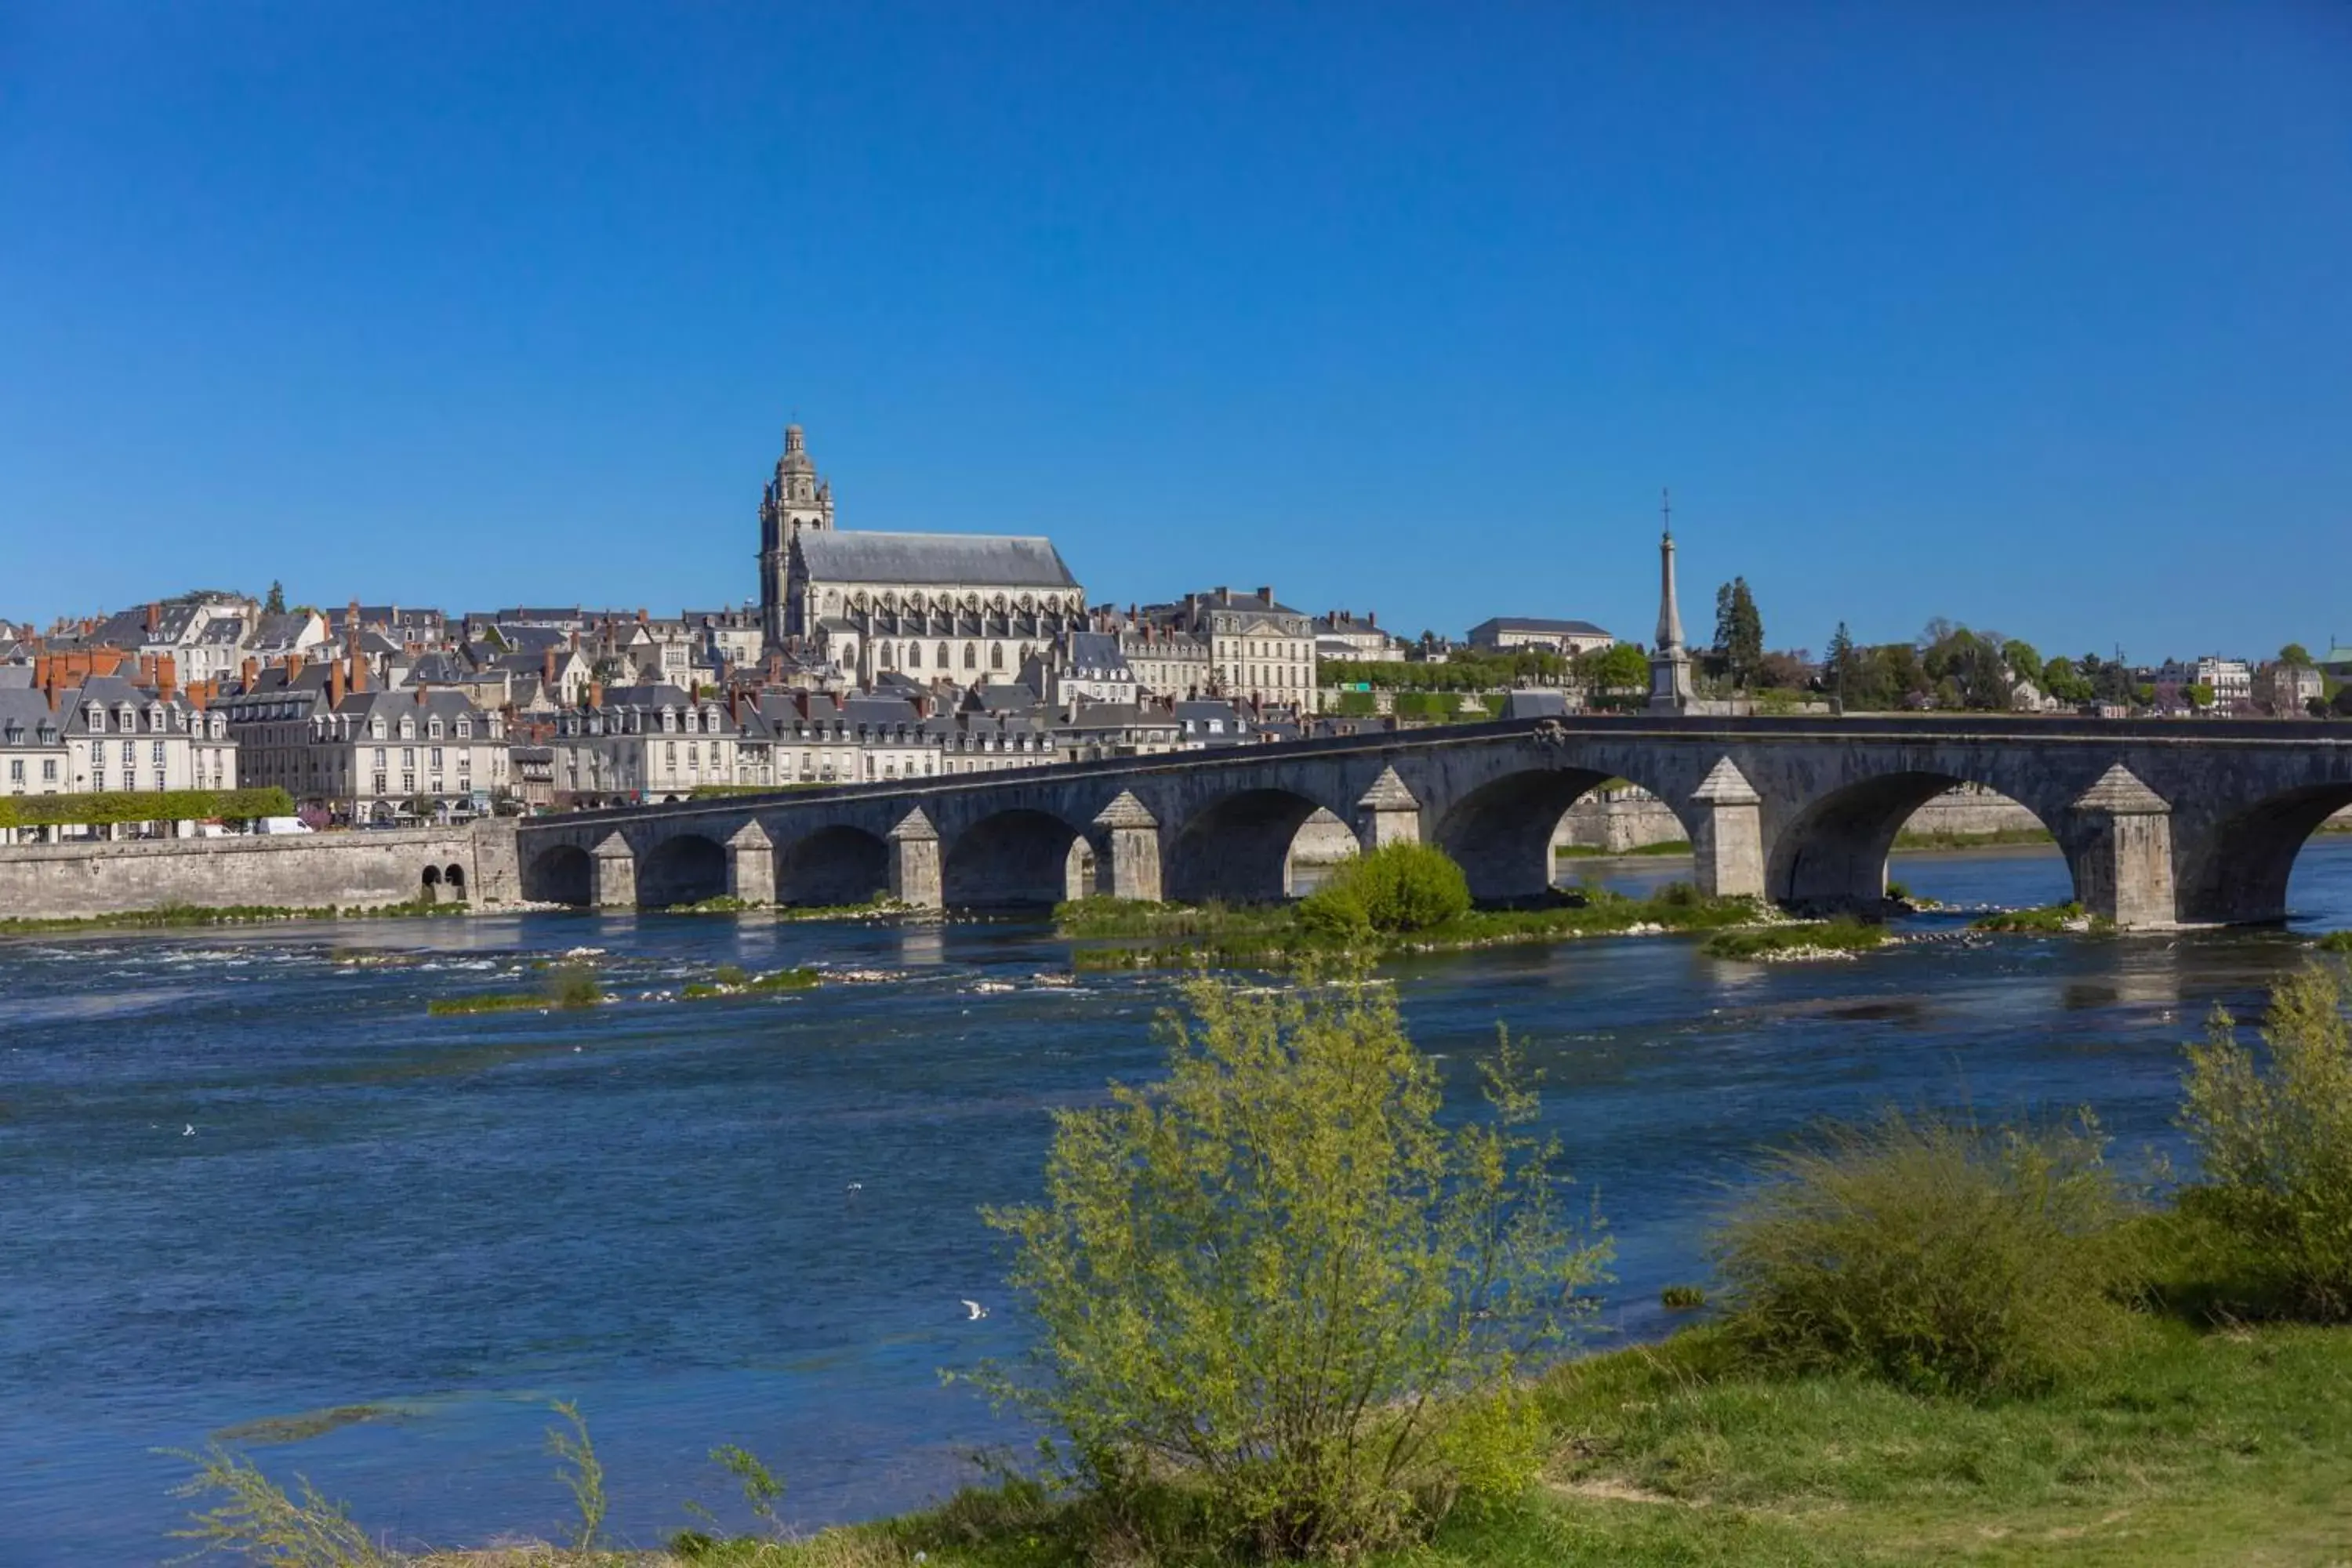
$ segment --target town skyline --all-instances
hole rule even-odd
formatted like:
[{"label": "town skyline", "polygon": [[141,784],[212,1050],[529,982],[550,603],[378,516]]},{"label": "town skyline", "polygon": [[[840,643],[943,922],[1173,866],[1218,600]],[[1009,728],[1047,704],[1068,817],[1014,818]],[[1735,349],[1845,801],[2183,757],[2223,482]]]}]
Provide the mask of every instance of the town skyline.
[{"label": "town skyline", "polygon": [[1054,536],[1104,601],[1140,601],[1187,584],[1264,580],[1446,632],[1499,610],[1643,624],[1656,489],[1672,485],[1693,590],[1744,575],[1778,644],[1818,649],[1841,619],[1863,640],[1906,638],[1939,615],[2049,645],[2245,653],[2352,632],[2339,584],[2351,562],[2350,307],[2324,269],[2352,240],[2341,81],[2352,47],[2340,10],[2278,5],[2228,17],[1710,18],[1507,14],[1472,32],[1413,14],[1360,15],[1344,29],[1274,17],[1229,17],[1213,47],[1176,13],[981,25],[887,7],[793,20],[716,9],[668,24],[587,6],[558,47],[517,17],[292,13],[115,23],[85,9],[33,16],[16,29],[25,108],[0,164],[34,223],[0,264],[12,374],[0,380],[0,541],[19,564],[9,615],[95,610],[218,579],[440,603],[740,598],[742,529],[781,425],[808,423],[841,481],[846,527]]}]

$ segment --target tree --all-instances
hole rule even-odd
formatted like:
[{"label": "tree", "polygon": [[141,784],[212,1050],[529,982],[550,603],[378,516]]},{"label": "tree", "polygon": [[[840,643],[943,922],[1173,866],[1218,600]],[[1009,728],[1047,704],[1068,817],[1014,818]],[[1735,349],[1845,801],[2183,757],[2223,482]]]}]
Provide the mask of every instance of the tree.
[{"label": "tree", "polygon": [[1745,688],[1754,676],[1763,650],[1763,626],[1752,595],[1742,575],[1717,589],[1715,644],[1733,685]]},{"label": "tree", "polygon": [[1801,690],[1811,678],[1812,671],[1800,650],[1773,650],[1762,653],[1757,664],[1755,678],[1760,687],[1769,689]]},{"label": "tree", "polygon": [[1542,1448],[1514,1377],[1529,1350],[1561,1342],[1579,1288],[1603,1278],[1607,1244],[1580,1242],[1561,1226],[1555,1147],[1528,1131],[1538,1107],[1507,1042],[1488,1074],[1485,1115],[1443,1120],[1439,1075],[1402,1032],[1392,991],[1360,977],[1257,994],[1204,979],[1184,988],[1189,1016],[1167,1018],[1168,1076],[1151,1088],[1115,1087],[1108,1108],[1057,1110],[1042,1203],[983,1214],[1017,1245],[1011,1280],[1034,1304],[1038,1337],[1025,1377],[985,1366],[974,1381],[1068,1437],[1069,1468],[1116,1510],[1178,1473],[1222,1527],[1277,1559],[1351,1555],[1430,1522],[1455,1492],[1517,1495],[1533,1479]]},{"label": "tree", "polygon": [[287,607],[282,583],[273,580],[269,586],[264,606],[264,613],[273,616],[287,614]]},{"label": "tree", "polygon": [[2278,662],[2287,668],[2296,669],[2315,668],[2313,658],[2305,646],[2296,642],[2289,642],[2279,650]]},{"label": "tree", "polygon": [[2014,676],[2046,691],[2044,663],[2032,646],[2021,639],[2010,638],[2001,645],[2001,656]]},{"label": "tree", "polygon": [[2049,660],[2042,668],[2041,684],[2043,690],[2055,699],[2067,703],[2088,702],[2094,695],[2093,684],[2076,667],[2073,661],[2063,655]]},{"label": "tree", "polygon": [[1590,689],[1606,691],[1635,691],[1646,689],[1649,676],[1647,657],[1641,648],[1627,643],[1616,643],[1607,648],[1581,655],[1574,662],[1574,671]]},{"label": "tree", "polygon": [[2216,696],[2215,689],[2210,684],[2200,682],[2189,684],[2182,688],[2182,695],[2193,708],[2200,710],[2209,709],[2213,705]]}]

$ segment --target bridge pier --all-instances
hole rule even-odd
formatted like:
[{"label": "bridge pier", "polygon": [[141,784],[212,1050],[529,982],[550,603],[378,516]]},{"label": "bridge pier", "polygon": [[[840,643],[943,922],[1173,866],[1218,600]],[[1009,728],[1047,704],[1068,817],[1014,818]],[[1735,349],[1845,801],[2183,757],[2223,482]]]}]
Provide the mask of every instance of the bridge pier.
[{"label": "bridge pier", "polygon": [[2177,923],[2169,805],[2119,763],[2114,765],[2074,804],[2076,812],[2091,831],[2073,857],[2077,896],[2087,912],[2108,919],[2124,930],[2161,930]]},{"label": "bridge pier", "polygon": [[746,904],[767,905],[775,902],[777,888],[776,858],[772,841],[755,819],[732,835],[726,845],[728,893]]},{"label": "bridge pier", "polygon": [[944,909],[941,846],[937,829],[919,806],[910,810],[887,836],[890,896],[895,900],[912,908],[936,910]]},{"label": "bridge pier", "polygon": [[1689,826],[1695,858],[1695,880],[1698,892],[1710,897],[1764,897],[1766,881],[1760,814],[1761,796],[1727,755],[1717,762],[1691,797],[1696,805]]},{"label": "bridge pier", "polygon": [[635,908],[637,901],[637,871],[635,855],[626,839],[617,831],[608,833],[591,851],[590,902],[598,908]]},{"label": "bridge pier", "polygon": [[1418,843],[1421,837],[1420,803],[1391,766],[1387,766],[1358,802],[1359,835],[1364,852],[1369,853],[1394,843]]},{"label": "bridge pier", "polygon": [[1129,901],[1160,902],[1163,897],[1160,847],[1158,821],[1131,792],[1124,790],[1092,821],[1108,840],[1102,862],[1108,868],[1109,897]]}]

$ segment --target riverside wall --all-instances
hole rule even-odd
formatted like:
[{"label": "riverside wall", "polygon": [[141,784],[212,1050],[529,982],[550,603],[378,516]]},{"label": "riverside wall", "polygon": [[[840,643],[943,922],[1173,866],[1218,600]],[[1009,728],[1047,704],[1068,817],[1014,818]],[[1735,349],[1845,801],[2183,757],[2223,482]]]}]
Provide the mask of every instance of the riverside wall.
[{"label": "riverside wall", "polygon": [[496,820],[465,826],[121,842],[97,840],[0,847],[0,920],[85,918],[155,910],[169,906],[358,909],[408,902],[430,891],[436,898],[454,897],[451,868],[460,872],[465,898],[477,904],[508,902],[520,896],[513,824]]}]

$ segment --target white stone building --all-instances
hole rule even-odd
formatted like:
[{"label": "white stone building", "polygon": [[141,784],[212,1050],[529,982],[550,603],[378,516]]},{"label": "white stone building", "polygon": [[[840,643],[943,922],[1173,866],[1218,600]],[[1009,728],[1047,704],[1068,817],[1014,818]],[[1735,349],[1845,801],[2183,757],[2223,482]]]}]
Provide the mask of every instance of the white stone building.
[{"label": "white stone building", "polygon": [[174,689],[143,689],[117,676],[94,677],[59,693],[58,708],[67,745],[69,779],[63,793],[235,789],[241,784],[236,746],[223,715],[200,710]]},{"label": "white stone building", "polygon": [[740,729],[724,705],[715,699],[698,700],[676,686],[649,685],[606,691],[592,687],[582,707],[559,713],[552,739],[552,788],[558,801],[569,804],[635,804],[687,798],[699,785],[737,785]]},{"label": "white stone building", "polygon": [[1190,594],[1177,605],[1146,606],[1141,618],[1198,637],[1207,645],[1209,655],[1209,692],[1242,701],[1312,709],[1316,689],[1316,641],[1312,618],[1278,602],[1270,584],[1243,595],[1222,585],[1205,594]]},{"label": "white stone building", "polygon": [[1467,636],[1471,646],[1485,651],[1507,653],[1526,649],[1538,649],[1570,657],[1611,648],[1617,640],[1612,634],[1589,621],[1535,617],[1493,617],[1471,628]]}]

